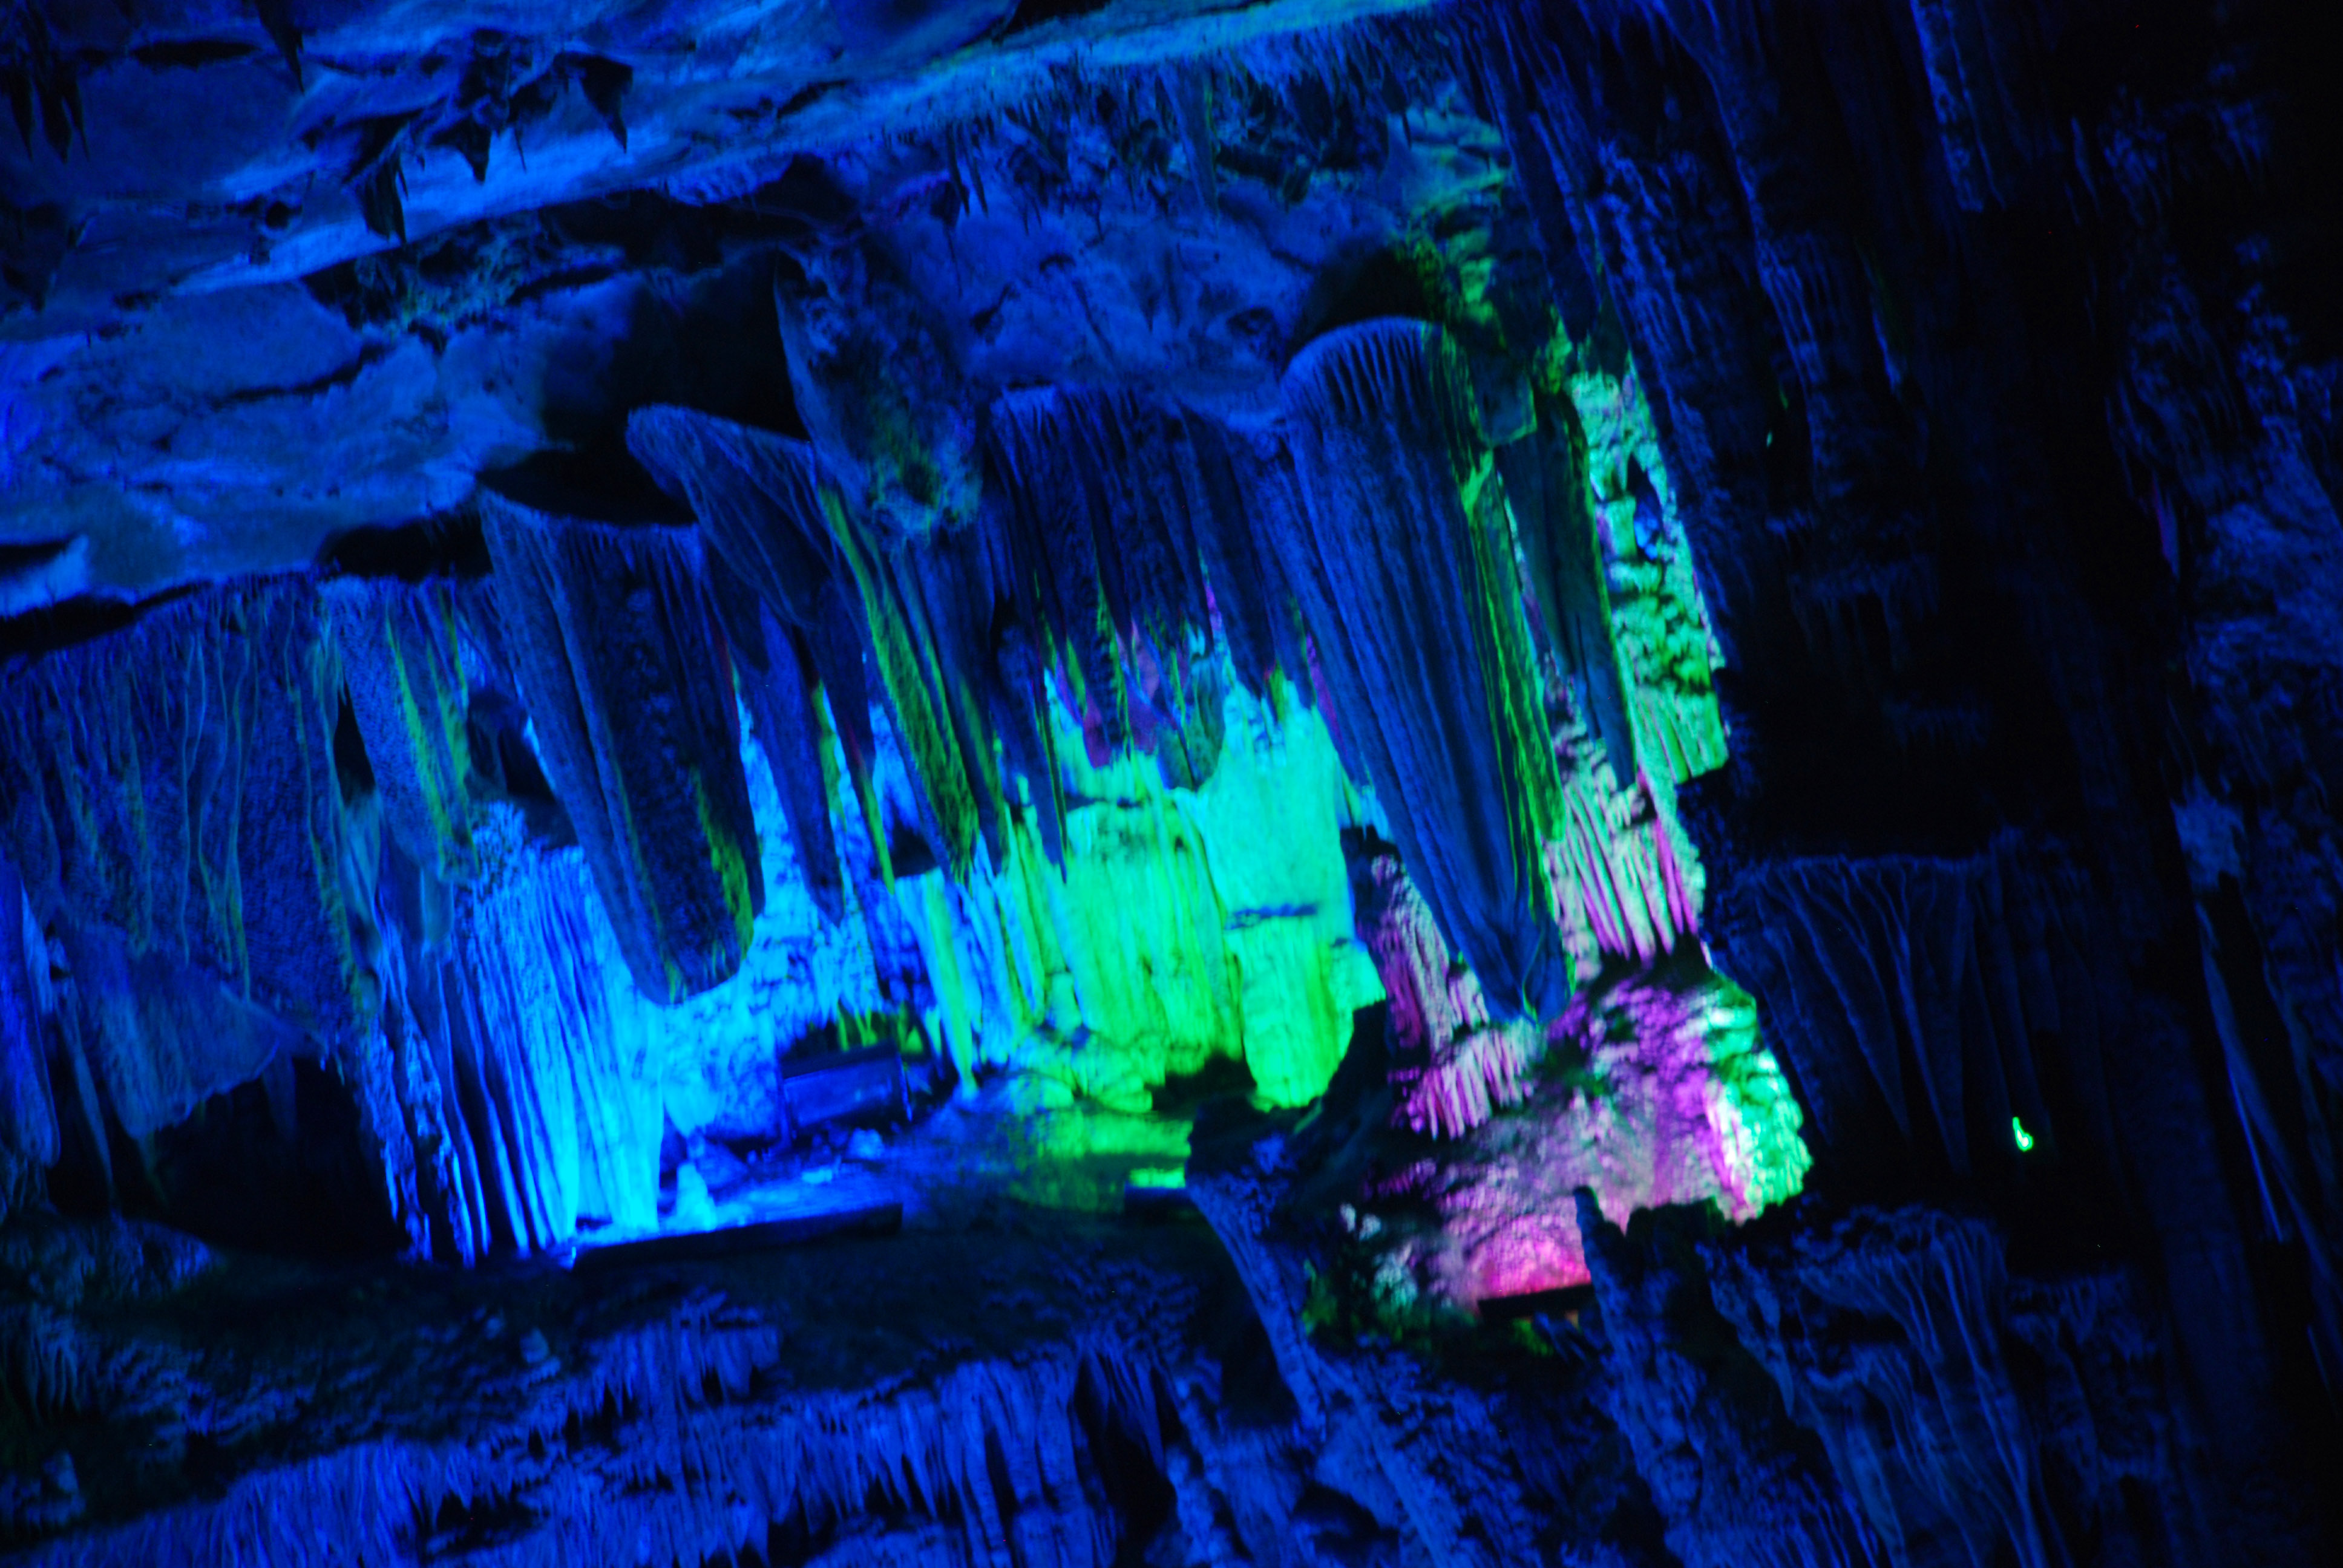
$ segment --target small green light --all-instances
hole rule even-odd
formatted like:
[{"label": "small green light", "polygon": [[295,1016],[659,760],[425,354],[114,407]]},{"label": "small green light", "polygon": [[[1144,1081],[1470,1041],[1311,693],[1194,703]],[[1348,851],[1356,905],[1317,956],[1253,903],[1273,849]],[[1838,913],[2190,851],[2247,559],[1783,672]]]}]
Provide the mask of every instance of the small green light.
[{"label": "small green light", "polygon": [[2013,1116],[2011,1125],[2016,1144],[2020,1152],[2029,1151],[2035,1147],[2035,1139],[2024,1127],[2021,1120]]}]

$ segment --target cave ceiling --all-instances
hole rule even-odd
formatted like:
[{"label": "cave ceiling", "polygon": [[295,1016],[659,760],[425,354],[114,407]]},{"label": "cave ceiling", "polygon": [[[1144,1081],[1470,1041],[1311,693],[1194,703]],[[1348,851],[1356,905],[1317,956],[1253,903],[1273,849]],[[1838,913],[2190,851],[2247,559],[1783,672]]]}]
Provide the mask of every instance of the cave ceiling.
[{"label": "cave ceiling", "polygon": [[1363,50],[1351,31],[1403,6],[1067,6],[1031,16],[967,8],[690,5],[437,13],[412,6],[291,7],[292,24],[224,6],[33,11],[9,80],[33,117],[2,152],[12,233],[1,338],[10,365],[4,534],[37,566],[7,591],[20,604],[80,591],[138,597],[209,576],[303,565],[349,530],[415,524],[463,508],[482,474],[609,442],[628,403],[672,399],[794,428],[770,290],[817,289],[890,343],[917,331],[935,361],[904,366],[912,397],[972,407],[1001,388],[1060,383],[1164,388],[1237,417],[1267,418],[1285,357],[1342,312],[1369,315],[1431,282],[1467,298],[1486,339],[1535,334],[1545,295],[1500,137],[1441,37],[1397,28]]}]

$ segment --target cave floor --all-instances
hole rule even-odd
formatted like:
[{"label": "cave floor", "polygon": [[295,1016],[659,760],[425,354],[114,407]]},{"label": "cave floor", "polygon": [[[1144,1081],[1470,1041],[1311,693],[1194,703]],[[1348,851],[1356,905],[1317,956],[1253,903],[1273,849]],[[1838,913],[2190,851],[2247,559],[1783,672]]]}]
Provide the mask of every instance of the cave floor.
[{"label": "cave floor", "polygon": [[[826,1422],[951,1391],[974,1371],[994,1379],[1078,1365],[1086,1355],[1154,1366],[1258,1361],[1272,1421],[1281,1390],[1251,1306],[1211,1230],[1191,1213],[1141,1220],[1039,1206],[1010,1196],[1000,1178],[999,1124],[980,1109],[948,1108],[871,1161],[802,1154],[795,1170],[741,1183],[719,1204],[719,1224],[887,1201],[905,1203],[902,1231],[684,1261],[617,1262],[574,1271],[566,1258],[508,1261],[471,1271],[388,1261],[330,1265],[222,1251],[183,1288],[42,1299],[35,1275],[0,1276],[0,1311],[26,1316],[43,1347],[15,1369],[0,1430],[10,1469],[55,1475],[65,1452],[75,1531],[135,1520],[134,1535],[176,1515],[216,1515],[312,1468],[377,1455],[418,1496],[504,1497],[398,1527],[402,1547],[480,1545],[574,1505],[581,1473],[596,1474],[587,1491],[692,1491],[680,1478],[705,1460],[668,1467],[655,1455],[681,1431],[691,1448],[820,1415]],[[110,1226],[35,1220],[51,1233],[16,1257],[123,1245]]]}]

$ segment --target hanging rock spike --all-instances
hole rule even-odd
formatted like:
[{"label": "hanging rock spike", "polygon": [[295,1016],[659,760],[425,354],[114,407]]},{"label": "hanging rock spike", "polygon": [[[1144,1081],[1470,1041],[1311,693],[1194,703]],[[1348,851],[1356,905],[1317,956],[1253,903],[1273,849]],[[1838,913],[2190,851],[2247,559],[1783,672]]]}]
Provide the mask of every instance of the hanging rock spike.
[{"label": "hanging rock spike", "polygon": [[647,995],[671,1002],[709,988],[738,970],[763,894],[759,851],[741,769],[729,668],[701,578],[698,539],[689,530],[608,525],[554,518],[484,490],[478,502],[497,575],[497,601],[547,773],[576,826],[630,968]]}]

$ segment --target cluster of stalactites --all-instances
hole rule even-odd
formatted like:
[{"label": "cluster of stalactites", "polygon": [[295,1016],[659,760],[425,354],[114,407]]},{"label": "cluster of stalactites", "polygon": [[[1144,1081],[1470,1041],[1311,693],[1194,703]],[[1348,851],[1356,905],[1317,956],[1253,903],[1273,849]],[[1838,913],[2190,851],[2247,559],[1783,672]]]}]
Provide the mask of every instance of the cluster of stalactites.
[{"label": "cluster of stalactites", "polygon": [[[689,563],[689,538],[588,546],[634,563],[635,577],[609,576],[624,612],[580,621],[573,606],[510,603],[560,546],[539,537],[507,583],[501,628],[467,614],[455,584],[293,577],[208,590],[150,612],[125,629],[0,673],[7,754],[0,773],[0,1187],[55,1161],[74,1131],[110,1177],[108,1122],[143,1140],[292,1056],[327,1055],[344,1074],[381,1156],[393,1208],[420,1248],[462,1261],[566,1241],[582,1215],[639,1227],[654,1221],[659,1121],[653,1029],[605,908],[660,922],[649,935],[672,940],[695,906],[672,895],[678,821],[717,840],[728,817],[639,789],[683,735],[737,772],[738,743],[689,704],[674,669],[620,663],[653,636],[701,658],[684,672],[730,698]],[[646,894],[601,888],[578,849],[553,849],[528,836],[514,806],[485,806],[467,728],[473,689],[504,678],[479,649],[508,645],[528,673],[540,735],[563,738],[562,798],[585,835],[622,830]],[[595,628],[582,662],[535,642],[547,626]],[[345,696],[366,757],[337,756],[337,717]],[[566,708],[546,690],[548,668],[575,669]],[[749,876],[757,875],[743,785],[737,812]],[[685,935],[682,960],[716,944]]]},{"label": "cluster of stalactites", "polygon": [[989,452],[1003,502],[988,519],[1022,620],[1049,629],[1051,652],[1114,745],[1127,740],[1145,750],[1163,718],[1160,689],[1140,668],[1147,650],[1176,650],[1192,631],[1222,638],[1240,679],[1256,694],[1266,691],[1272,670],[1301,670],[1304,658],[1274,565],[1255,538],[1253,519],[1261,457],[1249,442],[1200,415],[1153,404],[1129,392],[1050,388],[1005,396],[991,406]]},{"label": "cluster of stalactites", "polygon": [[36,1176],[58,1158],[60,1136],[42,1039],[41,1019],[46,1010],[47,955],[37,925],[32,920],[20,879],[7,853],[0,849],[0,1221],[37,1190]]},{"label": "cluster of stalactites", "polygon": [[[978,522],[890,548],[851,510],[813,446],[676,407],[641,410],[629,421],[629,447],[662,483],[694,508],[726,575],[748,589],[727,618],[739,644],[765,643],[772,668],[800,681],[820,684],[867,815],[877,818],[870,782],[864,658],[912,766],[923,834],[954,877],[965,879],[980,840],[996,866],[1008,861],[1010,824],[1030,815],[1052,861],[1063,859],[1065,799],[1049,702],[1062,701],[1079,723],[1094,767],[1128,744],[1156,753],[1171,782],[1194,784],[1208,775],[1219,744],[1218,689],[1209,658],[1214,625],[1225,627],[1247,680],[1265,682],[1277,642],[1222,433],[1119,397],[1055,393],[1011,397],[995,408],[990,452],[997,488]],[[751,712],[780,742],[777,767],[819,779],[816,733],[784,712],[768,719],[752,691]],[[792,829],[825,856],[826,831],[811,794],[792,809]]]},{"label": "cluster of stalactites", "polygon": [[810,446],[692,411],[659,406],[637,411],[628,422],[628,447],[659,482],[693,509],[709,549],[709,577],[752,723],[769,760],[809,886],[824,915],[836,919],[843,911],[843,882],[837,840],[828,814],[833,736],[866,817],[875,826],[878,815],[872,777],[876,751],[863,651],[869,634],[862,589],[836,540],[837,499]]},{"label": "cluster of stalactites", "polygon": [[656,1225],[660,1112],[658,1011],[637,992],[578,849],[549,849],[530,840],[508,805],[481,812],[482,865],[475,885],[457,890],[445,933],[433,939],[413,920],[389,920],[383,959],[386,1046],[396,1063],[399,1124],[391,1133],[394,1196],[420,1249],[468,1264],[490,1254],[540,1251],[569,1241],[583,1218],[637,1231]]},{"label": "cluster of stalactites", "polygon": [[1436,326],[1388,320],[1341,329],[1310,347],[1288,372],[1283,437],[1245,435],[1194,412],[1120,390],[1052,388],[1004,394],[985,417],[986,496],[973,521],[890,544],[853,511],[819,447],[678,408],[644,409],[629,422],[630,447],[694,511],[734,594],[726,621],[744,666],[762,666],[749,706],[782,770],[801,779],[789,810],[818,890],[835,859],[814,787],[825,754],[819,688],[870,814],[857,737],[863,651],[913,768],[923,829],[954,878],[966,878],[980,840],[1004,865],[1011,824],[1031,817],[1052,861],[1063,858],[1067,777],[1047,708],[1061,701],[1078,725],[1091,768],[1125,750],[1153,753],[1170,784],[1192,788],[1208,778],[1222,742],[1222,669],[1259,695],[1315,694],[1353,775],[1372,783],[1422,895],[1503,1016],[1550,1014],[1570,992],[1574,956],[1665,951],[1695,927],[1697,893],[1663,826],[1609,821],[1614,802],[1565,790],[1541,676],[1563,636],[1565,668],[1598,702],[1630,768],[1633,747],[1596,554],[1578,507],[1530,519],[1532,583],[1461,356]]},{"label": "cluster of stalactites", "polygon": [[1528,1074],[1544,1053],[1544,1034],[1535,1020],[1493,1020],[1473,971],[1453,961],[1429,908],[1394,856],[1385,853],[1363,856],[1352,867],[1360,936],[1375,962],[1389,1003],[1388,1026],[1396,1060],[1391,1079],[1398,1093],[1393,1120],[1417,1132],[1453,1139],[1486,1123],[1501,1110],[1518,1103],[1526,1090]]},{"label": "cluster of stalactites", "polygon": [[689,410],[666,407],[639,410],[628,421],[628,446],[663,486],[692,508],[714,552],[719,602],[749,671],[749,705],[778,775],[796,775],[784,794],[792,830],[809,849],[820,897],[838,856],[827,817],[825,706],[885,872],[893,876],[873,771],[872,699],[880,701],[910,761],[921,834],[956,877],[966,877],[980,836],[1004,859],[1001,824],[1007,809],[992,745],[996,739],[1040,788],[1050,779],[1031,707],[1011,699],[1000,669],[1016,661],[989,658],[990,623],[969,624],[961,611],[982,601],[988,577],[962,537],[935,536],[930,550],[890,553],[850,512],[830,467],[811,445]]},{"label": "cluster of stalactites", "polygon": [[0,797],[11,846],[38,908],[119,934],[132,957],[153,955],[206,972],[328,1039],[346,1035],[357,1018],[347,926],[337,883],[344,832],[332,753],[340,668],[307,579],[290,578],[209,590],[147,615],[124,631],[22,663],[0,676],[0,720],[7,735]]},{"label": "cluster of stalactites", "polygon": [[333,747],[341,682],[339,661],[307,578],[286,578],[205,590],[149,612],[126,628],[0,671],[0,849],[23,877],[25,902],[10,901],[8,920],[35,915],[24,959],[45,970],[52,940],[65,966],[48,998],[84,1115],[94,1117],[99,1092],[125,1131],[140,1137],[182,1120],[208,1096],[249,1080],[283,1049],[352,1050],[372,1018],[375,985],[360,950],[364,922],[346,897],[350,843]]},{"label": "cluster of stalactites", "polygon": [[708,648],[690,548],[652,532],[625,545],[670,553],[623,585],[633,618],[610,628],[621,656],[649,634],[681,644],[681,657],[638,688],[590,658],[572,667],[577,703],[538,720],[539,747],[584,710],[596,746],[616,729],[630,748],[598,755],[587,789],[564,760],[561,808],[527,807],[509,796],[509,699],[521,676],[544,691],[547,649],[533,644],[548,607],[510,603],[522,578],[489,584],[342,578],[321,585],[373,790],[349,802],[354,870],[348,889],[382,999],[378,1028],[355,1057],[351,1080],[382,1161],[391,1206],[416,1250],[453,1262],[543,1251],[568,1241],[583,1220],[638,1230],[655,1224],[660,1111],[658,1021],[608,913],[630,907],[596,885],[600,868],[566,829],[606,830],[612,799],[672,839],[674,801],[625,794],[686,725],[663,682],[729,678]]}]

